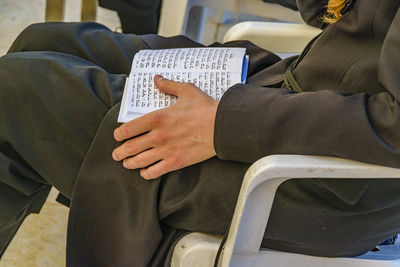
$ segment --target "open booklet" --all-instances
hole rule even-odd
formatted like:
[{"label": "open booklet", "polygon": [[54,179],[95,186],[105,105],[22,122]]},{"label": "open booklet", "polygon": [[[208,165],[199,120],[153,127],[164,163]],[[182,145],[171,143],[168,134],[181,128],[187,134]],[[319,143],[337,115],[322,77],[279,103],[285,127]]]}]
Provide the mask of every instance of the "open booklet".
[{"label": "open booklet", "polygon": [[119,115],[118,122],[126,122],[158,109],[166,107],[176,102],[176,97],[171,95],[165,94],[155,87],[154,82],[154,75],[161,74],[164,78],[180,82],[191,82],[215,99],[219,100],[227,89],[237,83],[244,83],[247,75],[248,57],[245,48],[208,48],[182,48],[174,49],[142,50],[135,55],[130,74],[126,82]]}]

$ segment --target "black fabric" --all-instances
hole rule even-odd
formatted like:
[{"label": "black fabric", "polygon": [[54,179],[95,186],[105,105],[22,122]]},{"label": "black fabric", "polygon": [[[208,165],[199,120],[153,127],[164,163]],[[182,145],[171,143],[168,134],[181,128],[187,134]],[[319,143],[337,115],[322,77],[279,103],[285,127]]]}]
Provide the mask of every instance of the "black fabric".
[{"label": "black fabric", "polygon": [[33,194],[26,195],[0,182],[0,256],[0,260],[13,237],[27,216],[32,213],[38,213],[43,205],[47,197],[51,187],[47,185],[41,185]]},{"label": "black fabric", "polygon": [[283,6],[287,7],[294,10],[298,10],[296,2],[296,0],[262,0],[265,2],[273,3],[282,5]]},{"label": "black fabric", "polygon": [[[160,226],[159,221],[173,229],[180,229],[188,231],[199,231],[215,233],[223,233],[228,226],[244,173],[249,165],[223,161],[214,158],[194,166],[168,174],[159,179],[149,182],[142,179],[137,171],[131,171],[123,169],[120,163],[110,160],[110,156],[117,143],[109,141],[114,129],[117,125],[116,120],[120,106],[113,107],[103,121],[89,152],[82,166],[72,199],[68,232],[67,266],[89,266],[99,261],[106,266],[127,266],[134,261],[136,266],[146,266],[154,255],[156,251],[160,252],[159,244],[164,234]],[[93,164],[105,167],[93,169]],[[153,261],[154,266],[161,264]],[[208,220],[203,220],[206,213]]]},{"label": "black fabric", "polygon": [[159,20],[160,14],[161,0],[99,0],[99,5],[103,7],[117,11],[120,18],[121,25],[123,33],[146,34],[151,34],[157,33],[158,29]]},{"label": "black fabric", "polygon": [[70,199],[69,199],[60,193],[59,193],[56,199],[57,202],[67,207],[70,207]]},{"label": "black fabric", "polygon": [[[9,54],[0,58],[0,159],[0,255],[2,253],[23,220],[30,212],[39,212],[46,198],[50,188],[49,184],[53,185],[70,199],[78,171],[89,146],[104,115],[121,97],[121,91],[126,77],[124,73],[129,71],[133,54],[141,48],[147,48],[146,44],[136,37],[125,36],[121,39],[119,34],[114,34],[103,26],[94,23],[78,24],[49,23],[45,25],[33,25],[22,32],[9,50]],[[64,35],[65,30],[71,34]],[[59,52],[48,52],[56,49]]]},{"label": "black fabric", "polygon": [[[67,266],[161,266],[169,262],[164,260],[177,238],[190,230],[224,234],[228,227],[244,173],[250,164],[262,156],[279,153],[332,155],[391,166],[399,168],[398,103],[398,69],[399,26],[398,3],[390,0],[380,0],[372,5],[366,0],[358,0],[355,5],[338,23],[327,27],[295,69],[294,76],[305,92],[297,93],[280,87],[284,71],[294,58],[283,60],[246,42],[236,43],[249,48],[253,58],[248,84],[235,86],[228,90],[219,105],[216,121],[215,142],[217,157],[166,175],[154,181],[144,181],[136,171],[129,171],[111,159],[111,152],[118,144],[111,138],[116,122],[122,89],[134,55],[138,50],[150,47],[199,46],[185,37],[165,38],[149,35],[142,37],[114,33],[95,23],[57,23],[34,25],[25,30],[14,43],[9,54],[0,59],[0,145],[2,156],[0,182],[5,185],[0,204],[2,244],[8,243],[23,217],[13,217],[28,206],[33,195],[54,184],[66,197],[72,198],[68,232]],[[326,256],[350,256],[362,254],[399,231],[400,207],[399,180],[352,180],[327,182],[320,179],[288,180],[278,190],[263,241],[263,246],[279,250]],[[301,12],[306,6],[320,7],[321,1],[305,0],[298,3]],[[351,53],[340,50],[342,41],[347,43],[346,49],[352,49]],[[313,51],[323,51],[323,46],[329,53],[320,55]],[[323,58],[324,64],[312,64]],[[349,71],[353,78],[342,76]],[[309,16],[316,18],[317,11]]]},{"label": "black fabric", "polygon": [[321,18],[324,14],[326,9],[325,8],[328,2],[328,0],[296,0],[297,4],[297,6],[304,21],[308,24],[317,27],[321,28],[325,25],[322,23]]}]

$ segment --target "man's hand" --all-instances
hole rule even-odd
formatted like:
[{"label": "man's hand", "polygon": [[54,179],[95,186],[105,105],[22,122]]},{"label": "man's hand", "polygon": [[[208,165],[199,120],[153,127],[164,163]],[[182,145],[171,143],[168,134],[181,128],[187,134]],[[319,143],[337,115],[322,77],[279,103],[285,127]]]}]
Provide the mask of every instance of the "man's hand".
[{"label": "man's hand", "polygon": [[122,125],[114,131],[114,138],[118,141],[128,140],[126,142],[114,150],[112,155],[115,161],[119,161],[123,160],[123,167],[130,169],[134,169],[141,168],[140,174],[143,178],[148,180],[160,177],[163,174],[195,164],[210,158],[216,155],[213,143],[215,119],[218,103],[193,84],[176,82],[162,78],[160,75],[155,75],[154,80],[155,84],[161,91],[178,97],[177,102],[169,107],[152,112]]}]

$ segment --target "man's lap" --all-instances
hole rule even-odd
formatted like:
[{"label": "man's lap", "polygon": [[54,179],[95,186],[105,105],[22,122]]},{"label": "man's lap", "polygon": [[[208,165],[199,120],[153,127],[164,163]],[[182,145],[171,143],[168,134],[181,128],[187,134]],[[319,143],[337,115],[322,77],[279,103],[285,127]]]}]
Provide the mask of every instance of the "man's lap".
[{"label": "man's lap", "polygon": [[[216,158],[168,174],[159,179],[152,181],[147,181],[140,177],[137,170],[125,170],[120,163],[113,160],[111,154],[118,143],[112,139],[112,134],[117,124],[116,120],[119,108],[117,105],[105,116],[82,166],[76,183],[71,205],[69,230],[68,251],[71,266],[78,264],[87,265],[100,258],[106,263],[117,262],[122,266],[134,261],[139,266],[146,265],[156,251],[163,237],[159,221],[171,228],[192,231],[199,231],[219,233],[224,233],[228,226],[230,221],[244,174],[249,165],[247,164],[223,161]],[[128,251],[137,251],[134,255],[109,248],[122,246]],[[92,241],[95,244],[104,244],[99,246],[91,246]],[[92,209],[95,205],[100,209]]]}]

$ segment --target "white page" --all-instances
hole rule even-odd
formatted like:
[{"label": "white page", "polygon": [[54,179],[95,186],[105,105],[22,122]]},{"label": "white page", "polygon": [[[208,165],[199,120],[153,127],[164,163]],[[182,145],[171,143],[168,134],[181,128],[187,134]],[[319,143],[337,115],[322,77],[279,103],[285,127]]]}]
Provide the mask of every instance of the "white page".
[{"label": "white page", "polygon": [[241,82],[240,75],[231,75],[233,73],[217,71],[219,72],[178,72],[140,73],[134,73],[130,78],[132,83],[128,84],[128,92],[127,99],[129,100],[127,110],[128,112],[143,113],[147,113],[157,109],[166,107],[175,103],[176,101],[176,97],[171,95],[165,94],[155,87],[153,77],[157,74],[161,74],[164,78],[180,82],[191,82],[215,99],[219,101],[226,90],[235,84]]},{"label": "white page", "polygon": [[131,73],[136,72],[148,71],[148,72],[173,70],[175,72],[183,72],[200,70],[205,71],[209,71],[214,70],[218,71],[241,72],[243,59],[243,55],[245,54],[245,48],[213,48],[205,47],[203,48],[189,48],[171,49],[149,50],[141,50],[135,55],[132,66]]},{"label": "white page", "polygon": [[154,84],[154,76],[159,74],[168,79],[180,82],[191,82],[215,99],[219,100],[227,89],[237,83],[241,83],[241,75],[245,48],[184,48],[180,49],[142,50],[135,55],[132,65],[132,69],[125,87],[118,122],[125,122],[143,115],[158,109],[166,107],[176,102],[176,97],[164,93],[157,89]]}]

